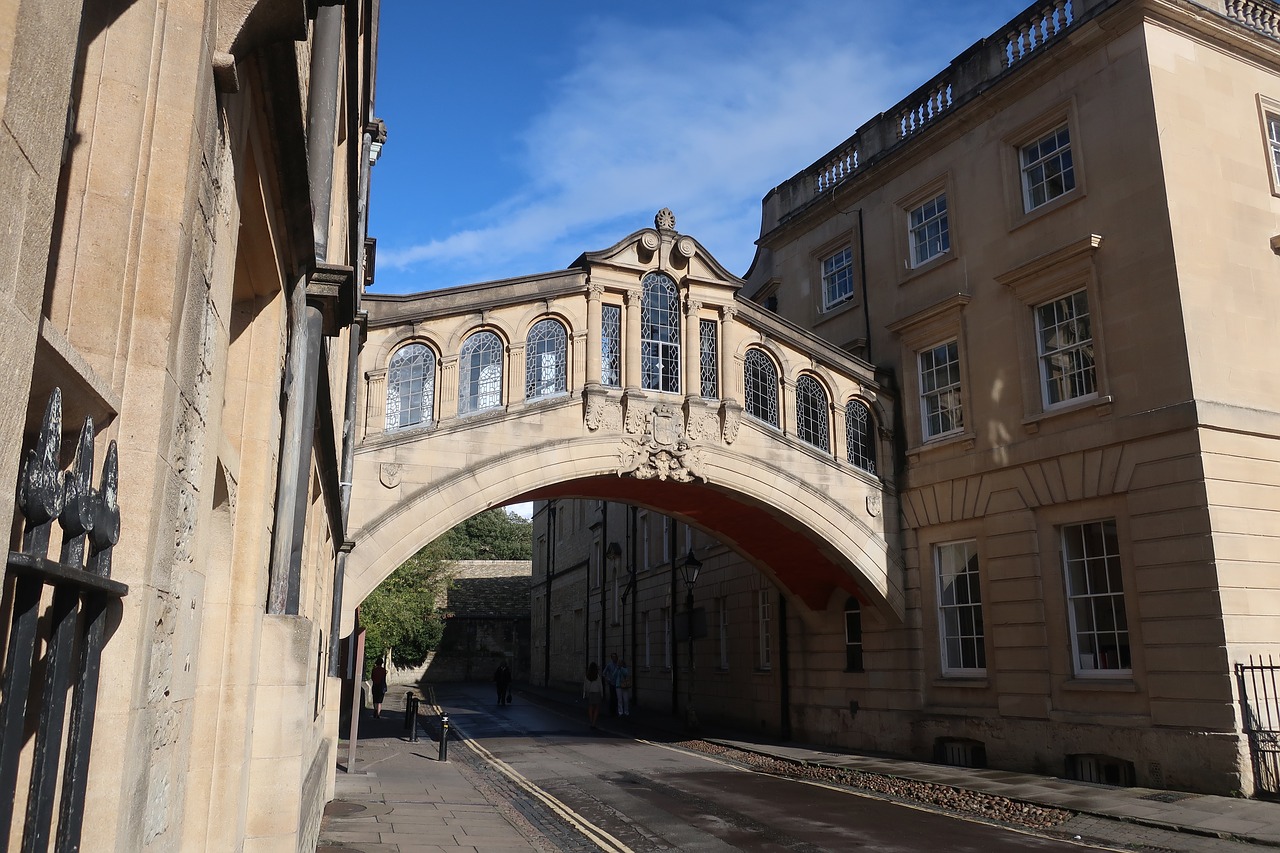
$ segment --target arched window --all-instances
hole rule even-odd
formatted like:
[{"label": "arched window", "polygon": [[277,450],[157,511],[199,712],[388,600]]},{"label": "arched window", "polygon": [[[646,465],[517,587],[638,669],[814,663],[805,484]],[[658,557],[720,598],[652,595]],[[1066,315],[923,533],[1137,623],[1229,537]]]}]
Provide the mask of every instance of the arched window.
[{"label": "arched window", "polygon": [[846,662],[846,672],[863,672],[863,655],[861,609],[860,602],[855,598],[850,597],[847,602],[845,608]]},{"label": "arched window", "polygon": [[567,389],[567,336],[564,326],[554,319],[546,319],[534,324],[528,335],[526,349],[526,399],[532,399],[565,393]]},{"label": "arched window", "polygon": [[797,436],[803,441],[824,451],[829,451],[829,408],[827,395],[823,387],[813,375],[805,374],[798,378],[795,386],[796,400],[796,422]]},{"label": "arched window", "polygon": [[778,413],[778,377],[777,370],[772,360],[760,350],[754,348],[747,351],[744,360],[744,399],[746,413],[775,427],[779,426]]},{"label": "arched window", "polygon": [[433,416],[435,359],[433,352],[423,344],[410,344],[399,349],[393,356],[388,365],[386,383],[385,430],[389,432],[430,421]]},{"label": "arched window", "polygon": [[855,466],[872,474],[876,473],[875,460],[875,424],[866,405],[858,400],[850,400],[846,406],[846,440],[848,461]]},{"label": "arched window", "polygon": [[500,406],[502,401],[503,361],[503,345],[498,336],[491,332],[483,331],[470,336],[463,345],[459,355],[459,415]]},{"label": "arched window", "polygon": [[672,279],[665,274],[653,272],[644,277],[642,287],[641,318],[641,356],[642,388],[675,394],[680,391],[680,324],[678,291]]}]

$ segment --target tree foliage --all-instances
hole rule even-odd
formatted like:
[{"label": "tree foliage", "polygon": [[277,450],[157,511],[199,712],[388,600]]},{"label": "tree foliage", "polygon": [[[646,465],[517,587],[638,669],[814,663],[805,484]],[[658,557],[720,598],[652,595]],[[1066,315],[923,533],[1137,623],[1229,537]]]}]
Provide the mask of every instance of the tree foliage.
[{"label": "tree foliage", "polygon": [[506,509],[498,508],[481,513],[456,526],[437,540],[450,560],[531,560],[532,548],[532,522]]},{"label": "tree foliage", "polygon": [[445,595],[451,582],[455,560],[509,560],[530,559],[532,550],[532,524],[515,513],[502,509],[493,509],[470,518],[422,549],[388,576],[363,602],[360,609],[360,621],[366,632],[365,648],[366,678],[374,665],[390,649],[392,662],[399,667],[417,666],[437,647],[443,633]]}]

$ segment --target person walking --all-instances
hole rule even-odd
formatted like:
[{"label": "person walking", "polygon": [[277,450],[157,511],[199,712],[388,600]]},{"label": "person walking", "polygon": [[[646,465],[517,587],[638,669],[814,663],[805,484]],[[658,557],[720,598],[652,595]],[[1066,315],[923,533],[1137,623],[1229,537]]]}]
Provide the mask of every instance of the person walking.
[{"label": "person walking", "polygon": [[629,715],[630,709],[630,698],[632,687],[632,681],[631,672],[625,660],[620,660],[617,670],[617,704],[619,717],[625,717]]},{"label": "person walking", "polygon": [[590,728],[595,730],[601,703],[603,699],[603,684],[600,671],[597,663],[593,660],[588,666],[583,685],[583,697],[587,702],[588,717]]},{"label": "person walking", "polygon": [[618,716],[617,685],[617,674],[619,657],[617,653],[612,653],[609,660],[605,665],[602,672],[603,681],[606,689],[610,716]]},{"label": "person walking", "polygon": [[374,718],[380,718],[381,706],[387,690],[387,678],[388,672],[380,659],[371,672],[372,692]]},{"label": "person walking", "polygon": [[512,672],[508,662],[504,658],[495,671],[493,678],[496,687],[498,702],[499,706],[509,704],[511,700],[510,691],[510,687],[512,679]]}]

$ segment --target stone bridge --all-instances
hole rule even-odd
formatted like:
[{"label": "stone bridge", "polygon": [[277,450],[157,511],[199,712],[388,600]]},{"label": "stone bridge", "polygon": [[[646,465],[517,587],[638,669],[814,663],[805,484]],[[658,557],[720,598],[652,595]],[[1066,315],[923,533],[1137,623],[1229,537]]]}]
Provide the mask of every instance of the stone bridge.
[{"label": "stone bridge", "polygon": [[664,209],[652,228],[638,231],[607,250],[584,254],[567,270],[406,296],[367,295],[368,337],[363,352],[365,418],[355,464],[349,557],[344,592],[344,622],[372,589],[422,546],[476,513],[511,502],[567,497],[606,499],[640,505],[691,523],[730,545],[810,608],[822,609],[837,588],[902,617],[904,610],[891,432],[893,406],[870,366],[736,295],[742,281],[727,272],[697,241],[674,230],[674,219]]}]

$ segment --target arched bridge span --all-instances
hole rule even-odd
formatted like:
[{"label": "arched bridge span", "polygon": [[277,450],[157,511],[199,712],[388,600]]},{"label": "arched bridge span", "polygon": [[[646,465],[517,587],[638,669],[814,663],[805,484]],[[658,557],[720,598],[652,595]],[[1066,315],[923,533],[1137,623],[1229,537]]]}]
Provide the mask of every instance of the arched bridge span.
[{"label": "arched bridge span", "polygon": [[891,403],[868,365],[735,295],[742,282],[727,272],[692,238],[678,233],[665,210],[652,228],[636,232],[607,250],[582,255],[569,270],[408,296],[367,296],[368,339],[363,351],[365,420],[355,463],[351,526],[354,547],[348,560],[343,603],[347,619],[366,594],[420,547],[477,512],[512,501],[562,497],[602,498],[642,505],[690,522],[736,548],[808,606],[820,610],[839,588],[901,616],[904,610],[889,430]]}]

